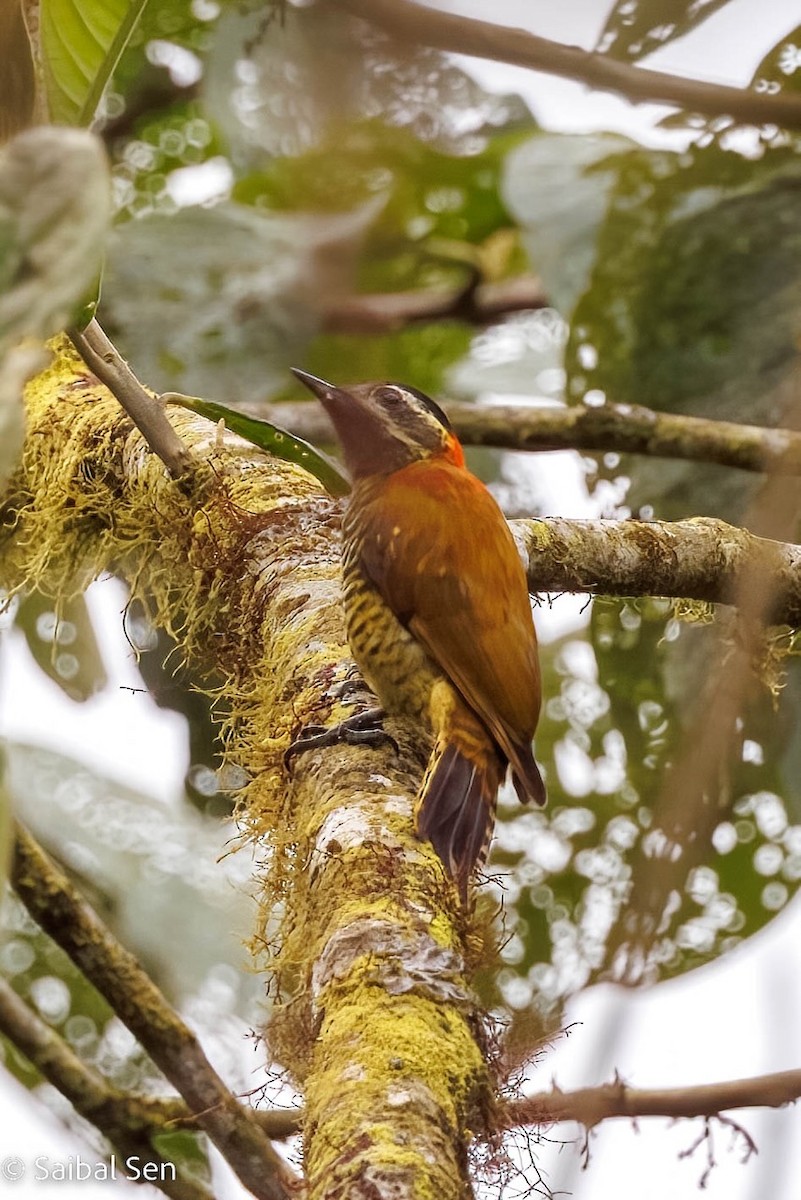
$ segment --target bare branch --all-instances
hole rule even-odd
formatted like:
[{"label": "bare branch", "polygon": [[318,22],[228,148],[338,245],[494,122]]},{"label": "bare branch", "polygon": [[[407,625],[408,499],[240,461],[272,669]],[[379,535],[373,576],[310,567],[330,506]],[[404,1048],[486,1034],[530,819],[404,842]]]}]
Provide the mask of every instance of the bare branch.
[{"label": "bare branch", "polygon": [[84,899],[25,829],[17,826],[11,883],[33,917],[69,956],[104,997],[185,1100],[200,1127],[208,1134],[245,1186],[260,1200],[285,1200],[293,1183],[289,1172],[258,1125],[251,1110],[242,1107],[210,1065],[198,1041],[129,951],[116,941]]},{"label": "bare branch", "polygon": [[[447,402],[448,415],[463,444],[523,451],[569,449],[609,451],[714,463],[750,471],[780,474],[801,474],[801,433],[787,429],[776,429],[651,410],[641,406],[608,403],[598,408],[584,406],[544,408],[532,404],[492,406]],[[321,406],[310,402],[293,402],[260,406],[258,415],[314,443],[333,441],[331,425]]]},{"label": "bare branch", "polygon": [[95,375],[114,395],[144,436],[151,450],[161,458],[171,475],[176,479],[185,475],[191,467],[191,457],[170,423],[158,399],[147,391],[133,373],[96,320],[92,320],[83,332],[71,330],[70,338],[86,364]]},{"label": "bare branch", "polygon": [[632,1088],[620,1080],[603,1085],[566,1091],[555,1089],[511,1102],[502,1110],[500,1128],[508,1129],[523,1125],[574,1121],[590,1128],[607,1119],[656,1116],[676,1118],[713,1117],[724,1111],[740,1108],[761,1107],[777,1108],[796,1101],[801,1095],[801,1070],[791,1070],[761,1076],[688,1087],[659,1089]]},{"label": "bare branch", "polygon": [[757,568],[769,574],[774,583],[766,623],[801,625],[801,546],[762,538],[713,518],[696,518],[673,522],[550,519],[511,521],[511,526],[525,550],[530,591],[683,598],[733,605],[741,594],[743,585]]},{"label": "bare branch", "polygon": [[171,1200],[211,1200],[211,1194],[198,1182],[179,1177],[173,1180],[166,1162],[150,1143],[149,1134],[165,1127],[162,1119],[154,1127],[147,1104],[140,1105],[136,1097],[128,1097],[110,1087],[103,1078],[79,1059],[58,1033],[32,1012],[5,980],[0,979],[0,1032],[9,1039],[56,1089],[70,1101],[77,1112],[100,1131],[124,1161],[135,1155],[138,1163],[152,1163],[159,1169],[153,1181]]},{"label": "bare branch", "polygon": [[407,0],[332,0],[337,7],[374,24],[399,39],[425,44],[442,50],[517,65],[582,82],[597,90],[618,94],[633,103],[662,103],[712,116],[729,115],[741,123],[756,125],[774,124],[789,129],[801,129],[801,98],[788,92],[775,94],[761,93],[684,78],[619,62],[604,55],[547,40],[520,28],[499,25],[432,8]]},{"label": "bare branch", "polygon": [[441,290],[419,290],[372,294],[359,294],[337,297],[322,308],[323,330],[333,333],[366,334],[394,331],[413,323],[450,319],[478,325],[488,324],[507,314],[547,307],[548,301],[538,277],[524,275],[501,282],[479,284],[474,288],[456,288]]}]

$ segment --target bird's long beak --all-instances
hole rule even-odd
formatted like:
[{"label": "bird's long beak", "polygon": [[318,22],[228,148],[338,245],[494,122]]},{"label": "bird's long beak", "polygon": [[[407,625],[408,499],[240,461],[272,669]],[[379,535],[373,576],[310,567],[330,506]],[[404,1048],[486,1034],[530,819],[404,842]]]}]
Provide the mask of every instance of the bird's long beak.
[{"label": "bird's long beak", "polygon": [[292,367],[290,369],[297,379],[313,393],[323,403],[333,401],[341,395],[341,389],[301,369]]},{"label": "bird's long beak", "polygon": [[363,399],[352,391],[338,387],[303,370],[292,367],[292,372],[320,401],[332,421],[347,454],[351,448],[354,440],[364,435],[365,427],[370,427],[375,421],[375,416]]}]

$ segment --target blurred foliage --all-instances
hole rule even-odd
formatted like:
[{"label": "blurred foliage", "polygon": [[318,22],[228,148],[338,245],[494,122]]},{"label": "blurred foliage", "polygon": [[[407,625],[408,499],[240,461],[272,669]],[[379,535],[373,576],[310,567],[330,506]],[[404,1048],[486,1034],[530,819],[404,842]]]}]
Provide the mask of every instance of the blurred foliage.
[{"label": "blurred foliage", "polygon": [[216,816],[202,816],[180,796],[164,804],[68,757],[39,747],[13,743],[7,745],[6,785],[15,811],[47,850],[62,864],[118,938],[130,947],[171,1000],[185,1003],[204,989],[206,982],[216,971],[240,973],[235,993],[228,1002],[232,1012],[246,1013],[259,990],[257,980],[246,973],[247,956],[243,944],[253,915],[249,896],[251,853],[228,854],[235,831]]},{"label": "blurred foliage", "polygon": [[595,49],[623,61],[637,61],[670,42],[685,35],[726,4],[729,0],[616,0]]},{"label": "blurred foliage", "polygon": [[[276,159],[262,172],[249,174],[236,184],[232,195],[242,202],[280,211],[342,211],[356,208],[378,195],[382,202],[364,243],[357,281],[363,291],[390,291],[458,283],[464,276],[464,262],[471,262],[470,250],[512,224],[499,190],[507,153],[531,133],[520,128],[488,138],[482,150],[468,155],[447,154],[418,139],[409,128],[394,129],[377,120],[359,121],[331,130],[322,143],[297,157]],[[520,250],[508,253],[507,272],[519,271],[526,263]]]},{"label": "blurred foliage", "polygon": [[[543,693],[547,698],[536,741],[537,757],[546,764],[550,806],[541,813],[521,813],[513,799],[502,807],[491,863],[503,872],[498,883],[508,940],[502,952],[501,994],[511,1009],[536,1009],[545,1028],[559,1023],[562,1002],[571,993],[611,972],[606,939],[626,904],[633,859],[647,841],[665,767],[679,754],[684,736],[702,730],[707,711],[699,706],[698,678],[710,673],[720,649],[711,626],[689,625],[676,619],[671,601],[649,600],[623,602],[595,601],[587,638],[572,635],[559,641],[544,661]],[[801,791],[798,786],[797,732],[801,700],[801,673],[794,663],[779,716],[768,701],[754,706],[738,732],[739,753],[720,780],[720,796],[709,798],[721,811],[710,852],[683,882],[644,978],[650,983],[684,973],[727,951],[764,926],[794,895],[801,880]]]}]

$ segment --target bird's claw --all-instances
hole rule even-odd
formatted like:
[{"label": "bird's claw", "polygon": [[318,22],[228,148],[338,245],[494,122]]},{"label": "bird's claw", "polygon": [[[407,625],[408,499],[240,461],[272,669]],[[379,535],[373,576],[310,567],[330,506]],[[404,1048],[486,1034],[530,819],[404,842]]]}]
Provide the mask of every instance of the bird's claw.
[{"label": "bird's claw", "polygon": [[284,756],[285,767],[289,770],[293,759],[297,754],[338,744],[377,746],[385,742],[389,743],[397,754],[399,748],[396,741],[383,728],[380,723],[385,715],[384,709],[374,708],[356,714],[332,727],[313,725],[305,726],[300,735],[289,747]]}]

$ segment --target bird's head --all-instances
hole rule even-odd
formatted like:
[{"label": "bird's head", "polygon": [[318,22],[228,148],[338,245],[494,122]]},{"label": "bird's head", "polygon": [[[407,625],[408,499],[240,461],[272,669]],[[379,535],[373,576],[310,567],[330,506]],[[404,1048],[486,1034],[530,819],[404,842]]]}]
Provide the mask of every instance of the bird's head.
[{"label": "bird's head", "polygon": [[416,461],[434,457],[444,458],[458,466],[465,464],[462,449],[444,412],[436,403],[417,389],[396,383],[370,383],[340,388],[294,367],[292,372],[320,400],[332,421],[343,448],[346,465],[354,479],[376,474],[389,474]]}]

